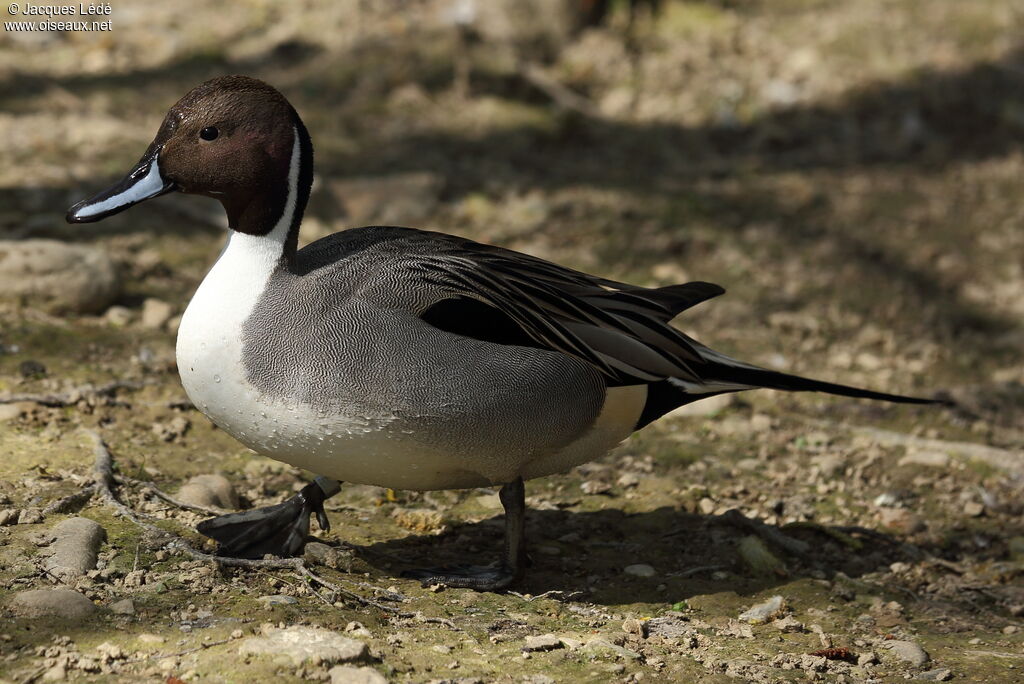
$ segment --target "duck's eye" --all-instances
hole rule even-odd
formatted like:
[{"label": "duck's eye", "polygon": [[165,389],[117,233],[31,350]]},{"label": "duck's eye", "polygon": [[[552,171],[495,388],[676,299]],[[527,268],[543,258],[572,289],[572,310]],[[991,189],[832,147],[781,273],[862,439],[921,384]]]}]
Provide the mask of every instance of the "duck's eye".
[{"label": "duck's eye", "polygon": [[217,128],[213,126],[208,126],[201,130],[200,135],[202,139],[207,141],[211,141],[217,138],[219,134],[219,132]]}]

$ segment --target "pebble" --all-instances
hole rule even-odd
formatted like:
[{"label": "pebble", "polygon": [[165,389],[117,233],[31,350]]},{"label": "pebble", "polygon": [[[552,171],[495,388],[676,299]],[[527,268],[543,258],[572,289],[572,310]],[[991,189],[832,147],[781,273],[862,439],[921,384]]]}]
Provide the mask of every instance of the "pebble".
[{"label": "pebble", "polygon": [[526,636],[522,650],[527,652],[546,651],[562,648],[563,646],[561,639],[552,634],[547,634],[536,636]]},{"label": "pebble", "polygon": [[115,327],[121,328],[127,326],[134,319],[134,314],[129,308],[118,305],[108,307],[103,317],[106,322]]},{"label": "pebble", "polygon": [[366,643],[345,637],[335,632],[317,627],[301,626],[292,626],[283,629],[265,625],[260,636],[247,638],[240,643],[239,655],[266,655],[290,661],[298,667],[305,664],[316,665],[326,665],[363,659],[368,655]]},{"label": "pebble", "polygon": [[141,323],[142,327],[150,329],[160,329],[166,324],[173,314],[173,309],[170,304],[162,300],[155,298],[147,298],[143,303],[141,318]]},{"label": "pebble", "polygon": [[147,645],[159,645],[165,643],[166,639],[162,636],[150,633],[141,633],[136,636],[136,639],[139,643]]},{"label": "pebble", "polygon": [[63,681],[67,679],[67,675],[66,666],[62,663],[58,663],[47,670],[43,674],[41,678],[44,681]]},{"label": "pebble", "polygon": [[111,612],[122,615],[133,615],[135,611],[133,600],[125,598],[110,605]]},{"label": "pebble", "polygon": [[773,622],[773,626],[777,629],[785,633],[799,633],[805,631],[805,627],[804,624],[797,620],[791,615]]},{"label": "pebble", "polygon": [[328,672],[331,684],[387,684],[387,679],[377,671],[370,667],[359,667],[341,665],[331,668]]},{"label": "pebble", "polygon": [[921,518],[908,509],[885,507],[879,509],[877,514],[879,521],[882,526],[901,533],[910,534],[922,531],[927,527]]},{"label": "pebble", "polygon": [[238,496],[231,482],[221,474],[202,474],[190,478],[177,492],[176,498],[191,505],[227,509],[237,509],[239,504]]},{"label": "pebble", "polygon": [[603,638],[595,638],[588,641],[579,651],[594,658],[612,656],[635,660],[640,658],[639,654],[631,650],[618,646]]},{"label": "pebble", "polygon": [[710,515],[716,510],[716,505],[714,501],[708,497],[702,497],[698,503],[698,510],[704,515]]},{"label": "pebble", "polygon": [[981,517],[985,512],[985,508],[983,504],[979,502],[972,501],[966,503],[964,506],[964,514],[969,517]]},{"label": "pebble", "polygon": [[320,542],[308,542],[304,549],[304,559],[308,562],[346,571],[350,571],[354,560],[354,556],[351,551],[342,550]]},{"label": "pebble", "polygon": [[624,568],[624,573],[633,576],[647,578],[655,576],[656,572],[654,568],[647,564],[632,564]]},{"label": "pebble", "polygon": [[297,599],[291,596],[285,595],[266,595],[258,598],[257,601],[261,603],[266,607],[277,605],[290,605],[298,603]]},{"label": "pebble", "polygon": [[872,651],[869,651],[864,653],[859,654],[857,658],[857,665],[861,666],[877,664],[879,662],[877,654]]},{"label": "pebble", "polygon": [[26,416],[33,416],[41,407],[39,403],[28,401],[21,401],[8,404],[0,404],[0,422],[12,420]]},{"label": "pebble", "polygon": [[44,522],[44,517],[41,511],[37,508],[25,508],[20,511],[18,515],[17,524],[38,524]]},{"label": "pebble", "polygon": [[785,601],[782,596],[776,595],[761,603],[756,604],[739,615],[739,619],[747,622],[751,624],[761,624],[767,622],[782,612],[785,607]]},{"label": "pebble", "polygon": [[3,526],[16,524],[20,511],[17,509],[4,509],[0,511],[0,526]]},{"label": "pebble", "polygon": [[892,641],[887,643],[888,648],[901,660],[915,666],[920,666],[928,662],[930,658],[929,654],[917,643],[908,641]]},{"label": "pebble", "polygon": [[10,603],[11,609],[17,614],[30,617],[52,616],[73,619],[82,619],[95,613],[98,608],[87,598],[78,592],[67,589],[43,589],[22,591],[14,595]]},{"label": "pebble", "polygon": [[946,681],[952,679],[953,675],[952,671],[947,668],[940,668],[938,669],[930,670],[922,673],[917,676],[916,679],[930,681]]},{"label": "pebble", "polygon": [[350,621],[345,628],[345,632],[357,636],[369,638],[372,637],[372,632],[361,623],[356,621]]},{"label": "pebble", "polygon": [[88,518],[82,517],[72,517],[58,523],[52,530],[55,539],[50,548],[51,553],[45,564],[46,570],[66,582],[86,574],[96,566],[100,546],[106,537],[106,532],[102,525]]},{"label": "pebble", "polygon": [[0,298],[22,302],[52,313],[97,313],[103,311],[116,297],[119,291],[118,275],[114,264],[104,251],[87,245],[66,243],[53,240],[0,240]]},{"label": "pebble", "polygon": [[907,454],[900,459],[898,465],[916,465],[929,467],[946,468],[950,465],[951,459],[947,453],[937,451],[915,450]]}]

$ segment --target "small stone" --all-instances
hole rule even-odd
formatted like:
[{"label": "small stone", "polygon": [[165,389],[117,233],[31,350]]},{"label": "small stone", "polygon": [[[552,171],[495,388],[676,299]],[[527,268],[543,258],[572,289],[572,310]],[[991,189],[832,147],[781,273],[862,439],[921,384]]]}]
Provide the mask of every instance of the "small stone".
[{"label": "small stone", "polygon": [[372,632],[361,623],[356,621],[350,621],[345,628],[345,632],[356,636],[368,638],[372,637]]},{"label": "small stone", "polygon": [[117,295],[119,288],[117,271],[112,261],[103,250],[86,245],[39,239],[0,241],[0,298],[23,303],[40,308],[50,313],[95,313],[104,310]]},{"label": "small stone", "polygon": [[593,495],[599,495],[610,494],[612,490],[611,484],[597,480],[586,480],[581,485],[581,490],[584,494]]},{"label": "small stone", "polygon": [[914,513],[906,509],[900,508],[884,507],[879,509],[878,514],[879,521],[882,526],[901,533],[908,534],[920,532],[924,530],[926,526],[922,519]]},{"label": "small stone", "polygon": [[44,517],[41,511],[37,508],[25,508],[20,511],[17,522],[19,524],[38,524],[44,522]]},{"label": "small stone", "polygon": [[331,684],[388,684],[387,679],[373,668],[364,666],[358,667],[342,665],[338,665],[330,669],[328,672]]},{"label": "small stone", "polygon": [[708,497],[702,497],[698,503],[698,508],[701,514],[706,515],[710,515],[716,510],[716,505],[714,501]]},{"label": "small stone", "polygon": [[654,568],[647,564],[631,564],[633,565],[626,566],[623,571],[626,574],[638,577],[647,578],[655,576],[656,572]]},{"label": "small stone", "polygon": [[647,637],[647,630],[646,621],[633,618],[628,618],[623,622],[622,627],[623,632],[643,637]]},{"label": "small stone", "polygon": [[867,651],[869,652],[862,653],[857,656],[857,662],[858,666],[873,665],[879,662],[877,654],[872,651]]},{"label": "small stone", "polygon": [[785,601],[782,596],[776,595],[761,603],[756,604],[739,615],[739,619],[747,622],[751,624],[760,624],[765,623],[777,616],[785,609]]},{"label": "small stone", "polygon": [[136,636],[136,640],[140,643],[146,645],[159,645],[165,643],[166,639],[164,637],[150,633],[141,633]]},{"label": "small stone", "polygon": [[983,504],[979,502],[972,501],[966,503],[964,506],[964,514],[969,517],[981,517],[985,512],[985,508]]},{"label": "small stone", "polygon": [[51,554],[45,563],[46,570],[62,580],[68,581],[84,575],[96,567],[100,545],[106,537],[106,530],[98,523],[86,517],[72,517],[58,523],[52,530],[55,540],[51,546]]},{"label": "small stone", "polygon": [[946,468],[950,465],[951,459],[947,453],[937,451],[915,450],[907,454],[900,459],[898,465],[914,465],[941,468]]},{"label": "small stone", "polygon": [[130,324],[134,317],[134,313],[126,307],[117,305],[108,308],[103,317],[106,322],[115,327],[121,328]]},{"label": "small stone", "polygon": [[633,651],[620,646],[616,645],[605,639],[599,637],[589,640],[580,650],[580,652],[593,658],[602,657],[619,657],[634,660],[639,659],[640,655]]},{"label": "small stone", "polygon": [[22,401],[24,402],[16,402],[5,404],[0,404],[0,422],[4,422],[14,420],[26,415],[30,415],[40,406],[34,402]]},{"label": "small stone", "polygon": [[4,509],[0,511],[0,526],[3,526],[16,524],[20,511],[16,509]]},{"label": "small stone", "polygon": [[968,640],[968,644],[973,645],[979,645],[983,643],[981,639],[977,637],[975,637]]},{"label": "small stone", "polygon": [[1002,630],[1003,634],[1009,635],[1016,634],[1019,630],[1018,626],[1012,625],[1007,625]]},{"label": "small stone", "polygon": [[806,630],[803,624],[790,615],[773,622],[773,626],[777,629],[785,633],[800,633]]},{"label": "small stone", "polygon": [[929,681],[946,681],[952,679],[953,675],[952,671],[947,668],[941,668],[932,670],[921,673],[915,679]]},{"label": "small stone", "polygon": [[559,640],[563,647],[572,651],[577,650],[583,646],[583,642],[580,640],[565,636],[561,636]]},{"label": "small stone", "polygon": [[443,515],[438,511],[426,508],[399,508],[392,510],[392,517],[399,526],[414,532],[422,533],[439,534],[446,530]]},{"label": "small stone", "polygon": [[163,327],[173,314],[173,309],[170,304],[162,300],[154,298],[147,298],[143,303],[141,318],[141,323],[142,327],[150,329],[158,329]]},{"label": "small stone", "polygon": [[80,593],[67,589],[40,589],[20,592],[14,595],[10,602],[11,609],[17,614],[29,617],[53,616],[71,619],[83,619],[95,613],[97,608],[90,600]]},{"label": "small stone", "polygon": [[626,488],[632,488],[638,486],[640,482],[640,478],[636,473],[628,472],[620,476],[617,480],[616,484],[621,487]]},{"label": "small stone", "polygon": [[304,559],[308,562],[346,571],[350,571],[353,561],[353,556],[351,552],[339,549],[320,542],[308,542],[304,549]]},{"label": "small stone", "polygon": [[111,612],[122,615],[133,615],[135,612],[134,604],[132,600],[127,598],[118,601],[110,605]]},{"label": "small stone", "polygon": [[176,496],[179,500],[192,505],[204,507],[212,507],[224,509],[236,509],[239,504],[238,496],[231,482],[224,475],[214,474],[202,474],[190,478],[179,490]]},{"label": "small stone", "polygon": [[921,646],[914,642],[906,641],[891,641],[887,643],[888,648],[901,660],[915,666],[920,666],[928,662],[930,657],[926,651]]},{"label": "small stone", "polygon": [[522,650],[528,652],[547,651],[562,648],[563,644],[559,638],[552,634],[547,634],[536,636],[526,636]]},{"label": "small stone", "polygon": [[291,605],[299,603],[295,597],[284,595],[266,595],[258,598],[257,601],[261,603],[266,607],[277,605]]},{"label": "small stone", "polygon": [[246,638],[239,646],[240,655],[265,655],[290,660],[296,667],[306,664],[315,665],[326,665],[364,659],[368,653],[366,643],[342,636],[335,632],[317,627],[295,626],[284,628],[265,626],[263,630],[263,636]]},{"label": "small stone", "polygon": [[45,671],[41,677],[42,681],[63,681],[67,679],[67,675],[66,666],[62,663],[57,663],[57,664]]}]

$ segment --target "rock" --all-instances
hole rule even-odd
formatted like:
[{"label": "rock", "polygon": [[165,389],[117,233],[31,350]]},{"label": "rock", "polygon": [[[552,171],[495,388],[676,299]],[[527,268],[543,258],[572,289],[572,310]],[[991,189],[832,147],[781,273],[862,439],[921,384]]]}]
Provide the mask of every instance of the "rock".
[{"label": "rock", "polygon": [[643,637],[647,637],[647,621],[634,618],[627,618],[622,625],[623,632]]},{"label": "rock", "polygon": [[372,633],[362,623],[355,621],[350,621],[345,628],[345,632],[357,636],[369,638],[372,637]]},{"label": "rock", "polygon": [[638,577],[648,578],[656,575],[655,569],[651,566],[647,564],[631,564],[633,565],[626,566],[623,571],[626,574]]},{"label": "rock", "polygon": [[552,634],[547,634],[536,636],[526,636],[522,650],[527,652],[546,651],[562,648],[563,644],[559,638]]},{"label": "rock", "polygon": [[869,650],[868,652],[862,653],[857,656],[857,665],[861,666],[877,664],[879,662],[877,654]]},{"label": "rock", "polygon": [[893,508],[885,507],[879,509],[877,514],[879,521],[882,526],[894,531],[906,534],[911,534],[923,531],[927,527],[922,519],[910,510],[901,508]]},{"label": "rock", "polygon": [[974,501],[965,503],[964,508],[964,514],[969,517],[979,517],[985,514],[985,507],[982,503]]},{"label": "rock", "polygon": [[162,300],[154,298],[147,298],[143,303],[141,318],[141,323],[142,327],[150,329],[160,329],[166,324],[173,314],[173,309],[170,304]]},{"label": "rock", "polygon": [[712,515],[716,508],[716,505],[714,501],[708,497],[702,497],[698,503],[698,508],[701,514],[706,515]]},{"label": "rock", "polygon": [[887,646],[897,658],[914,666],[922,666],[930,660],[930,656],[921,646],[914,642],[906,641],[889,641]]},{"label": "rock", "polygon": [[805,631],[804,625],[792,616],[787,616],[773,622],[773,626],[777,629],[785,633],[799,633]]},{"label": "rock", "polygon": [[22,402],[15,402],[7,404],[0,404],[0,422],[14,420],[26,415],[30,415],[40,407],[36,402],[24,401]]},{"label": "rock", "polygon": [[952,671],[947,668],[941,668],[932,670],[921,673],[915,679],[929,681],[946,681],[952,679],[953,675]]},{"label": "rock", "polygon": [[17,301],[54,313],[97,313],[104,310],[117,296],[119,289],[118,275],[113,262],[103,251],[86,245],[65,243],[53,240],[32,239],[19,241],[0,240],[0,298]]},{"label": "rock", "polygon": [[66,666],[62,663],[58,663],[44,672],[41,678],[44,681],[63,681],[67,679],[67,675]]},{"label": "rock", "polygon": [[353,563],[353,554],[349,551],[336,548],[320,542],[308,542],[304,549],[304,559],[308,562],[346,571],[350,571]]},{"label": "rock", "polygon": [[427,219],[437,206],[445,182],[442,176],[429,172],[409,172],[384,176],[362,177],[330,180],[326,184],[328,191],[344,210],[349,225],[412,225]]},{"label": "rock", "polygon": [[130,309],[123,306],[116,305],[108,308],[103,317],[106,322],[115,327],[121,328],[127,326],[134,318],[134,312]]},{"label": "rock", "polygon": [[291,596],[285,595],[266,595],[258,598],[257,601],[261,603],[266,607],[277,605],[292,605],[298,603],[297,599]]},{"label": "rock", "polygon": [[52,533],[55,539],[50,548],[51,553],[45,564],[46,570],[66,582],[86,574],[96,566],[100,546],[106,537],[106,530],[98,523],[85,517],[74,517],[62,521],[53,527]]},{"label": "rock", "polygon": [[947,453],[937,451],[915,450],[907,454],[900,459],[898,465],[916,465],[930,467],[945,468],[950,465],[951,459]]},{"label": "rock", "polygon": [[12,525],[17,523],[17,520],[20,513],[19,509],[4,509],[0,511],[0,526]]},{"label": "rock", "polygon": [[18,515],[17,524],[38,524],[44,522],[44,517],[41,510],[37,508],[25,508],[20,511]]},{"label": "rock", "polygon": [[638,486],[640,482],[640,478],[636,473],[626,472],[617,479],[616,484],[621,487],[626,488],[632,488]]},{"label": "rock", "polygon": [[602,657],[619,657],[634,660],[641,658],[639,654],[623,647],[616,645],[605,639],[599,637],[590,640],[580,649],[580,653],[585,654],[593,658]]},{"label": "rock", "polygon": [[29,617],[37,617],[50,616],[72,619],[83,619],[95,613],[98,608],[87,598],[78,592],[67,589],[43,589],[23,591],[14,595],[9,604],[11,609],[17,614]]},{"label": "rock", "polygon": [[317,627],[301,626],[293,626],[282,629],[266,625],[263,629],[263,636],[246,638],[239,646],[239,655],[267,655],[275,658],[289,661],[298,667],[305,664],[316,665],[330,665],[335,663],[359,660],[367,657],[368,651],[365,643],[345,637],[335,632]]},{"label": "rock", "polygon": [[152,431],[156,435],[163,441],[168,442],[173,442],[178,440],[185,435],[191,426],[190,421],[183,416],[177,416],[166,422],[156,422],[152,424]]},{"label": "rock", "polygon": [[180,488],[176,496],[180,500],[191,505],[229,509],[237,509],[239,504],[238,496],[230,481],[222,475],[216,474],[205,474],[192,477]]},{"label": "rock", "polygon": [[835,478],[843,473],[846,467],[845,460],[837,454],[821,454],[811,460],[816,465],[821,475],[827,479]]},{"label": "rock", "polygon": [[598,495],[611,494],[612,488],[610,484],[597,480],[586,480],[581,485],[581,490],[584,494],[593,495]]},{"label": "rock", "polygon": [[687,418],[698,417],[711,417],[721,412],[732,405],[736,398],[731,394],[720,394],[688,404],[679,408],[675,409],[668,414],[668,418],[674,418],[683,417]]},{"label": "rock", "polygon": [[341,665],[331,668],[328,672],[331,684],[387,684],[387,679],[382,675],[371,667],[359,667]]},{"label": "rock", "polygon": [[165,643],[166,641],[165,637],[150,633],[141,633],[136,636],[136,640],[140,643],[146,645],[159,645]]},{"label": "rock", "polygon": [[399,526],[412,531],[422,533],[439,534],[446,529],[442,514],[438,511],[426,508],[406,508],[398,507],[393,510],[392,517]]},{"label": "rock", "polygon": [[134,604],[132,600],[126,598],[109,605],[111,612],[121,615],[133,615],[135,612]]},{"label": "rock", "polygon": [[751,624],[760,624],[765,623],[777,616],[785,609],[785,601],[782,596],[776,595],[763,602],[753,606],[739,615],[739,619],[747,622]]}]

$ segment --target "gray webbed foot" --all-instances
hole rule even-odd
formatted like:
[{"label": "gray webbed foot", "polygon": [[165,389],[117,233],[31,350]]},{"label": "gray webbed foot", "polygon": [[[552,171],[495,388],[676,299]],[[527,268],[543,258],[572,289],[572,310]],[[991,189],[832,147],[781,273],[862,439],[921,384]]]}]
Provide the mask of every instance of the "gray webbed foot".
[{"label": "gray webbed foot", "polygon": [[202,534],[218,542],[218,554],[237,558],[258,559],[268,554],[281,557],[299,556],[305,546],[310,527],[310,516],[315,515],[321,530],[329,531],[330,524],[323,506],[324,500],[341,489],[335,481],[318,477],[315,482],[307,485],[295,495],[282,503],[262,508],[219,516],[200,522],[196,529]]}]

